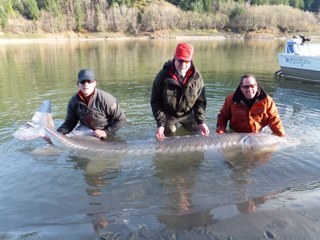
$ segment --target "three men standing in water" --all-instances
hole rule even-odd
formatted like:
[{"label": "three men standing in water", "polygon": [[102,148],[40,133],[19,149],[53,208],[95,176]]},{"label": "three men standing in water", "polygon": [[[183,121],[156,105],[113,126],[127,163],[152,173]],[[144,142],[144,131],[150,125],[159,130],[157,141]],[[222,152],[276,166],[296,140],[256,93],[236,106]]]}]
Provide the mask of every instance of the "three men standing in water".
[{"label": "three men standing in water", "polygon": [[[156,139],[160,141],[164,140],[166,135],[174,134],[177,129],[177,124],[190,131],[200,131],[201,135],[208,136],[210,131],[205,121],[205,112],[207,104],[204,81],[200,73],[196,68],[193,61],[194,47],[188,43],[179,43],[176,47],[173,59],[166,61],[163,66],[156,76],[153,83],[150,102],[153,114],[157,124]],[[104,139],[115,134],[118,129],[125,125],[126,121],[126,117],[122,110],[117,100],[110,94],[96,88],[96,80],[93,71],[89,69],[81,69],[78,74],[78,92],[72,96],[68,104],[67,113],[64,123],[56,130],[63,134],[68,134],[75,131],[76,126],[80,121],[80,129],[84,126],[90,130],[90,134],[100,139]],[[254,75],[250,74],[246,74],[241,77],[239,85],[234,93],[227,96],[217,118],[216,133],[221,134],[226,133],[229,126],[231,132],[246,133],[255,132],[260,132],[264,127],[269,126],[273,133],[278,136],[285,136],[285,132],[276,106],[273,100],[258,84]],[[49,137],[44,138],[50,143]]]}]

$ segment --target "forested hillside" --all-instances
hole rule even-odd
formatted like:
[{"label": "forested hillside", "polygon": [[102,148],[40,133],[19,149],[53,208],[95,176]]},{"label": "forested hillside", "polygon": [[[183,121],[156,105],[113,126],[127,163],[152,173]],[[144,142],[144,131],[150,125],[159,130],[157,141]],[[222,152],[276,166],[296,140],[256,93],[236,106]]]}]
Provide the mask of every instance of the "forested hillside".
[{"label": "forested hillside", "polygon": [[171,0],[167,1],[161,0],[0,0],[0,31],[4,33],[17,33],[21,34],[79,32],[125,33],[129,35],[167,30],[204,30],[210,32],[224,31],[240,33],[251,31],[259,32],[264,31],[278,33],[311,32],[319,30],[319,16],[320,0],[314,0],[188,0]]}]

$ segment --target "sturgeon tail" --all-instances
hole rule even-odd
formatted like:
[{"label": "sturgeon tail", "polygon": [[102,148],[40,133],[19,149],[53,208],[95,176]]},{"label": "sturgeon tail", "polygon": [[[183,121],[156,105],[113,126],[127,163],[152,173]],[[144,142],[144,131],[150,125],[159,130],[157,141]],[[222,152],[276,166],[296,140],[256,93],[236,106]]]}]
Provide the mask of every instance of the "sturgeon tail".
[{"label": "sturgeon tail", "polygon": [[49,100],[45,100],[37,111],[32,118],[31,122],[28,122],[18,129],[13,133],[13,136],[21,140],[32,140],[37,138],[46,136],[45,128],[50,129],[54,129],[54,124],[51,112],[51,101]]}]

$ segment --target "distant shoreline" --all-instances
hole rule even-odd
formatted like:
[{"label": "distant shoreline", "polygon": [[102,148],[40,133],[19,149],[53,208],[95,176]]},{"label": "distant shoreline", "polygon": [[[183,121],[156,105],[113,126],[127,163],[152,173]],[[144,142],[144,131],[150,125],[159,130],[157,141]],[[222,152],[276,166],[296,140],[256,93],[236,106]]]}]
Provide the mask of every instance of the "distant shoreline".
[{"label": "distant shoreline", "polygon": [[39,43],[44,42],[42,43],[49,42],[58,42],[79,41],[113,41],[124,40],[122,41],[131,40],[156,40],[154,39],[163,40],[182,40],[186,41],[191,40],[213,40],[222,41],[227,39],[229,39],[223,36],[175,36],[177,37],[164,38],[160,38],[138,37],[115,37],[99,38],[95,37],[91,38],[74,38],[60,37],[38,38],[0,38],[0,42],[3,43],[28,43],[37,42]]},{"label": "distant shoreline", "polygon": [[[199,40],[209,40],[220,41],[233,39],[238,40],[283,40],[294,35],[299,35],[299,33],[293,34],[282,35],[269,33],[259,33],[255,32],[243,34],[231,33],[220,33],[206,34],[206,32],[201,33],[197,32],[177,32],[179,33],[163,32],[143,33],[136,35],[127,35],[119,33],[78,33],[72,32],[53,34],[38,34],[40,35],[32,34],[6,34],[0,32],[0,43],[44,43],[49,42],[86,41],[102,41],[125,40],[178,40],[185,41],[192,40],[190,41]],[[304,34],[312,39],[320,39],[320,36],[316,34],[313,36],[310,34]]]},{"label": "distant shoreline", "polygon": [[180,32],[176,33],[166,32],[153,32],[151,33],[147,32],[136,35],[127,35],[119,33],[84,33],[66,32],[68,33],[48,34],[38,34],[40,35],[32,34],[29,35],[25,34],[10,34],[0,33],[0,42],[3,43],[39,42],[66,41],[81,41],[122,40],[152,40],[156,39],[163,40],[214,40],[241,39],[264,39],[269,40],[285,38],[285,36],[277,36],[272,34],[262,33],[237,34],[235,33],[217,33],[209,34],[205,32],[200,33],[198,32]]}]

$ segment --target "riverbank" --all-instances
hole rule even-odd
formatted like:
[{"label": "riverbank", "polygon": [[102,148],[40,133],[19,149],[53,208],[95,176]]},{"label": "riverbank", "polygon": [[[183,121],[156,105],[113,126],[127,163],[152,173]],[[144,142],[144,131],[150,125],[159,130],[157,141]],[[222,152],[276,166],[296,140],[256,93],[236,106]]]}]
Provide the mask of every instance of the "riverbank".
[{"label": "riverbank", "polygon": [[178,30],[174,31],[166,31],[147,32],[129,35],[122,33],[97,33],[83,32],[79,33],[75,32],[67,32],[52,34],[10,34],[0,33],[0,43],[17,43],[40,42],[63,41],[93,41],[134,40],[142,40],[165,39],[174,39],[179,41],[204,40],[213,40],[217,41],[234,39],[237,40],[271,40],[280,39],[284,40],[289,37],[301,34],[312,39],[320,39],[320,33],[307,33],[283,34],[268,32],[250,32],[241,34],[237,33],[223,32],[214,32],[197,30],[193,31],[182,31]]},{"label": "riverbank", "polygon": [[84,32],[80,33],[72,32],[67,32],[52,34],[10,34],[0,33],[0,41],[9,43],[16,42],[32,42],[61,41],[70,41],[77,40],[75,41],[90,40],[124,40],[139,39],[143,40],[162,39],[168,39],[185,40],[183,41],[192,40],[215,40],[238,39],[279,39],[284,38],[287,36],[273,33],[260,32],[240,34],[236,33],[216,32],[204,31],[197,30],[193,31],[164,31],[146,32],[135,34],[130,35],[121,33],[94,33]]},{"label": "riverbank", "polygon": [[259,40],[264,40],[285,39],[292,36],[301,34],[309,37],[312,39],[320,39],[320,32],[308,33],[300,32],[302,33],[282,34],[277,32],[267,31],[248,32],[244,33],[223,32],[204,30],[163,30],[157,31],[141,32],[137,34],[127,34],[119,32],[109,32],[105,33],[93,32],[71,32],[73,31],[50,34],[46,33],[34,34],[9,34],[0,32],[0,42],[4,43],[27,42],[36,42],[59,41],[71,41],[104,40],[133,40],[131,39],[140,40],[165,39],[172,39],[188,41],[189,40],[221,40],[236,39]]}]

